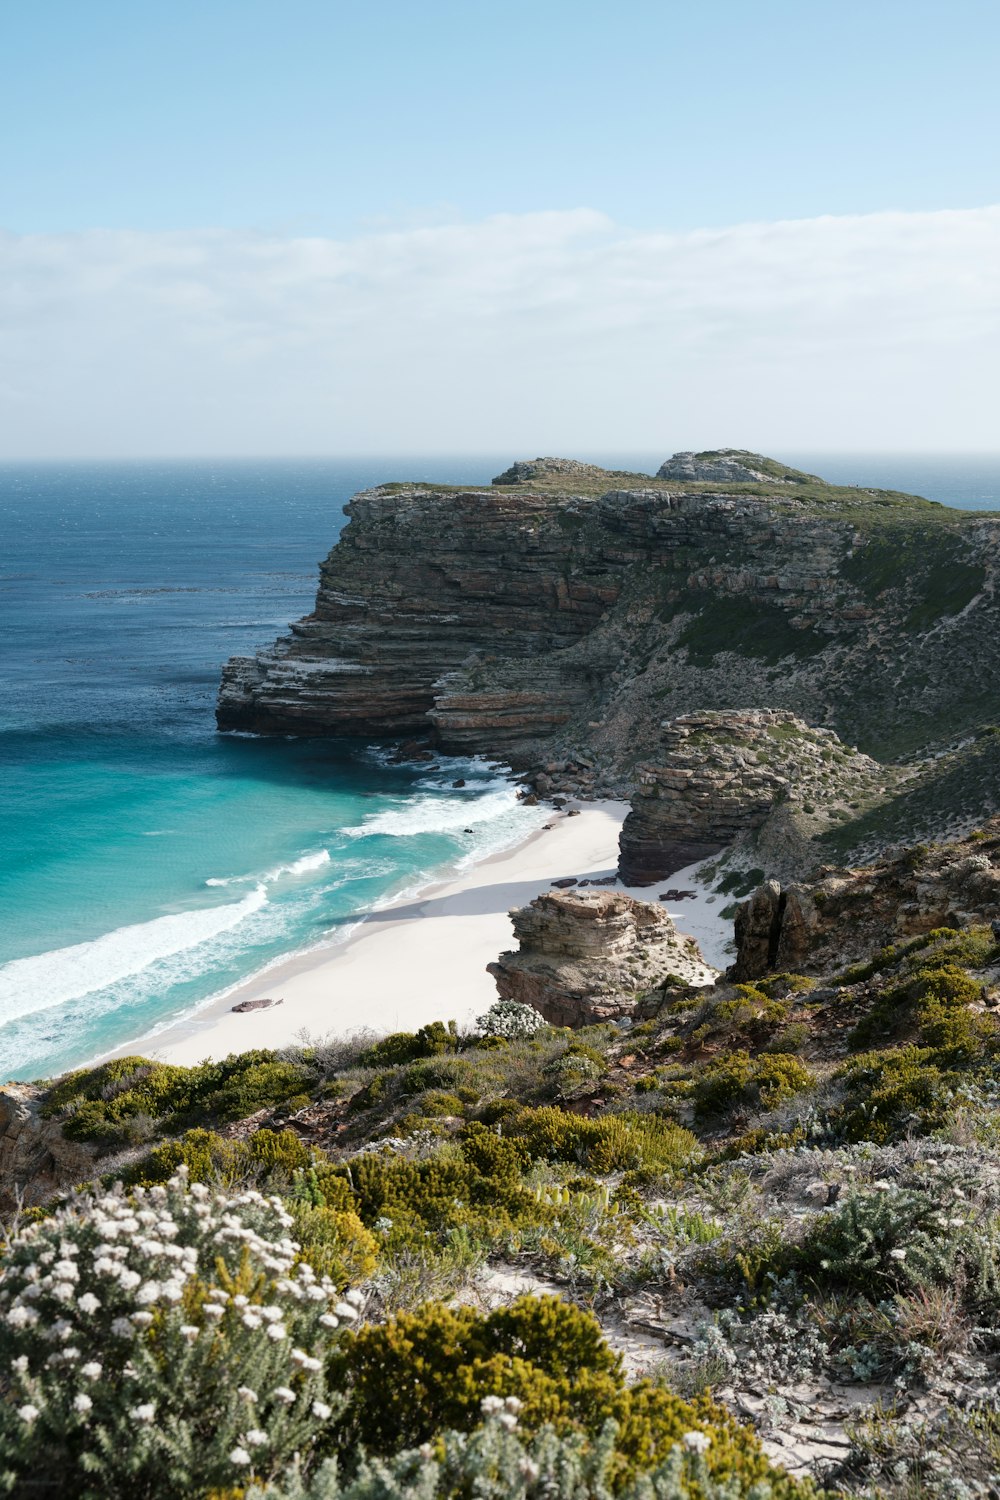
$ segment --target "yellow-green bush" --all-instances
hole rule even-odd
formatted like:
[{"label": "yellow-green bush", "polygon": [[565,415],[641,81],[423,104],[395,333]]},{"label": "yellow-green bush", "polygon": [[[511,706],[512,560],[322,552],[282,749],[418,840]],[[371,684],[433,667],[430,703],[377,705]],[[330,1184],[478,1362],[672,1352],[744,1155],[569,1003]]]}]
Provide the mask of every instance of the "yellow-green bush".
[{"label": "yellow-green bush", "polygon": [[190,1181],[236,1183],[249,1180],[280,1190],[293,1180],[295,1174],[310,1165],[311,1153],[294,1132],[287,1129],[279,1131],[263,1128],[240,1140],[229,1140],[210,1130],[195,1127],[178,1140],[164,1142],[124,1173],[118,1171],[113,1175],[123,1178],[130,1185],[150,1185],[167,1181],[181,1164],[187,1166]]},{"label": "yellow-green bush", "polygon": [[195,1124],[243,1119],[266,1107],[306,1104],[316,1076],[309,1067],[279,1059],[273,1051],[255,1050],[189,1068],[156,1063],[136,1055],[68,1075],[49,1091],[44,1102],[44,1114],[61,1118],[64,1134],[71,1139],[94,1141],[111,1148],[146,1138],[149,1121],[159,1122],[162,1129],[176,1134]]},{"label": "yellow-green bush", "polygon": [[529,1434],[548,1421],[560,1432],[580,1430],[595,1436],[609,1418],[618,1422],[616,1484],[663,1458],[685,1433],[702,1430],[712,1436],[707,1458],[712,1476],[737,1476],[746,1487],[761,1479],[772,1482],[774,1500],[787,1500],[809,1492],[770,1467],[753,1434],[705,1397],[691,1403],[649,1382],[627,1387],[619,1358],[608,1348],[596,1318],[555,1297],[525,1297],[484,1317],[465,1307],[451,1308],[436,1303],[347,1335],[331,1366],[334,1379],[348,1395],[348,1406],[338,1426],[338,1446],[346,1455],[360,1447],[381,1455],[429,1440],[445,1429],[469,1431],[480,1423],[484,1395],[517,1396],[522,1403],[518,1429]]},{"label": "yellow-green bush", "polygon": [[596,1172],[639,1170],[654,1172],[678,1171],[695,1160],[700,1153],[700,1147],[690,1132],[658,1115],[626,1113],[588,1118],[550,1107],[524,1108],[503,1120],[503,1135],[522,1141],[535,1160],[577,1162]]},{"label": "yellow-green bush", "polygon": [[882,1052],[872,1052],[852,1058],[838,1070],[835,1076],[844,1082],[848,1096],[838,1118],[843,1133],[849,1141],[869,1140],[883,1144],[906,1132],[926,1132],[944,1124],[954,1091],[967,1075],[949,1068],[946,1061],[932,1049],[910,1046]]},{"label": "yellow-green bush", "polygon": [[753,1059],[746,1051],[737,1051],[711,1061],[695,1084],[693,1095],[698,1119],[708,1120],[726,1113],[736,1107],[767,1110],[813,1085],[815,1081],[811,1073],[795,1056],[787,1054],[764,1054]]},{"label": "yellow-green bush", "polygon": [[362,1281],[372,1274],[378,1262],[378,1243],[355,1213],[298,1201],[289,1205],[295,1223],[292,1234],[301,1246],[301,1258],[309,1263],[319,1275],[329,1277],[339,1290]]},{"label": "yellow-green bush", "polygon": [[362,1066],[378,1068],[403,1064],[455,1050],[457,1043],[455,1023],[446,1026],[443,1022],[437,1021],[424,1026],[415,1033],[405,1032],[392,1033],[376,1042],[363,1053],[359,1060]]}]

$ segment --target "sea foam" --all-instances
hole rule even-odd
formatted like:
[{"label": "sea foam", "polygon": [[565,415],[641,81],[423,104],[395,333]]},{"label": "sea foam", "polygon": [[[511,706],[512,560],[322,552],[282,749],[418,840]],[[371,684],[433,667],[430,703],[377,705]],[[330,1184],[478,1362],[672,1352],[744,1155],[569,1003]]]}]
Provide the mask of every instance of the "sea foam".
[{"label": "sea foam", "polygon": [[213,877],[206,879],[205,885],[209,887],[221,887],[253,881],[259,883],[268,884],[284,876],[299,876],[313,872],[330,863],[331,857],[328,850],[322,849],[317,852],[305,855],[291,863],[281,865],[261,875],[234,876],[228,877]]},{"label": "sea foam", "polygon": [[401,837],[425,834],[451,834],[507,816],[519,806],[513,786],[504,781],[473,797],[446,797],[423,795],[410,799],[406,805],[397,809],[389,808],[367,817],[360,825],[344,828],[343,834],[354,838],[381,835]]},{"label": "sea foam", "polygon": [[111,931],[94,940],[7,962],[0,969],[0,1023],[17,1019],[76,1000],[139,973],[158,961],[196,946],[235,927],[267,903],[266,887],[259,885],[239,901],[211,908],[172,914]]}]

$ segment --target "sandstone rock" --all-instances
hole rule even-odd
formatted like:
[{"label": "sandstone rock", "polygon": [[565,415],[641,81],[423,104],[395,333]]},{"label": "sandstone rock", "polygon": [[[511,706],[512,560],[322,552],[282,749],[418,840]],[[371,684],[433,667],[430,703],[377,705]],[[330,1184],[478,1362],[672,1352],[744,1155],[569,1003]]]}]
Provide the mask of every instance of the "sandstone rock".
[{"label": "sandstone rock", "polygon": [[992,923],[1000,902],[1000,820],[989,821],[976,837],[921,850],[907,850],[855,869],[823,868],[811,879],[780,885],[772,880],[759,887],[737,911],[735,921],[737,957],[728,977],[740,981],[755,979],[770,971],[819,972],[842,970],[887,945],[946,926],[961,926],[971,922]]},{"label": "sandstone rock", "polygon": [[[231,660],[224,672],[217,708],[219,727],[263,732],[403,738],[427,733],[447,752],[496,754],[519,770],[545,773],[536,790],[629,796],[636,762],[656,762],[661,721],[705,708],[780,707],[872,744],[925,743],[957,735],[980,719],[976,704],[1000,692],[1000,656],[991,648],[1000,630],[1000,518],[965,516],[920,500],[839,490],[750,453],[725,451],[667,462],[662,479],[615,474],[565,460],[534,460],[485,488],[388,484],[354,496],[340,541],[322,566],[315,610],[268,650]],[[924,543],[886,588],[881,579],[901,521],[919,520]]]},{"label": "sandstone rock", "polygon": [[705,982],[706,970],[696,946],[678,937],[670,917],[660,908],[620,893],[590,890],[541,895],[529,905],[511,913],[518,950],[503,953],[488,969],[495,979],[500,997],[532,1005],[553,1025],[575,1025],[630,1016],[648,993],[671,978],[684,982]]}]

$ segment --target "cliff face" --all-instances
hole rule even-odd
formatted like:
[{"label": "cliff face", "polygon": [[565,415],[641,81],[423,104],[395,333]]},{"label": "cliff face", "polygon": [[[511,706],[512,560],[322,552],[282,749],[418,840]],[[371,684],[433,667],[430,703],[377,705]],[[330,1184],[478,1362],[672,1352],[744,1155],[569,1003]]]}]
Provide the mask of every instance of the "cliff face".
[{"label": "cliff face", "polygon": [[[387,736],[427,731],[441,676],[479,654],[534,663],[561,652],[588,633],[620,592],[620,582],[603,566],[592,567],[577,542],[578,509],[593,502],[545,494],[526,497],[515,489],[433,491],[407,486],[388,486],[355,496],[348,508],[350,523],[322,568],[314,613],[291,627],[290,635],[253,658],[233,658],[225,669],[217,708],[220,728]],[[487,717],[489,744],[480,736],[476,748],[495,749],[508,733],[519,739],[546,735],[569,718],[569,705],[545,691],[526,670],[515,690],[477,702],[477,722]]]},{"label": "cliff face", "polygon": [[551,1024],[575,1026],[633,1015],[651,990],[668,982],[706,984],[715,973],[707,969],[693,940],[679,938],[669,915],[661,908],[617,892],[572,892],[546,894],[510,914],[519,949],[504,953],[488,969],[495,979],[500,998],[534,1006]]},{"label": "cliff face", "polygon": [[992,648],[1000,618],[994,594],[1000,523],[909,497],[838,488],[755,455],[726,450],[714,455],[674,455],[656,478],[613,474],[565,460],[543,459],[516,465],[484,490],[390,484],[354,497],[343,537],[323,565],[315,610],[269,650],[228,663],[219,696],[219,727],[281,732],[386,736],[430,731],[444,751],[494,753],[584,792],[629,790],[637,762],[656,757],[662,720],[703,709],[781,708],[830,727],[883,759],[947,740],[982,719],[984,699],[1000,694],[1000,659]]}]

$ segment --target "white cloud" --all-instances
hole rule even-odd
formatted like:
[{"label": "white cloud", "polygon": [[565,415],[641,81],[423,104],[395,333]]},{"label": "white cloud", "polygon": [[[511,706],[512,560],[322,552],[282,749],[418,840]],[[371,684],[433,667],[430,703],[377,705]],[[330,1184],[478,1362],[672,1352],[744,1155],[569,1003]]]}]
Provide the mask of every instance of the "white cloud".
[{"label": "white cloud", "polygon": [[728,443],[759,448],[994,448],[1000,324],[1000,207],[919,214],[897,213],[759,224],[681,234],[630,231],[591,211],[495,216],[481,222],[374,234],[348,241],[274,237],[227,231],[0,236],[0,456],[279,453],[649,450]]}]

